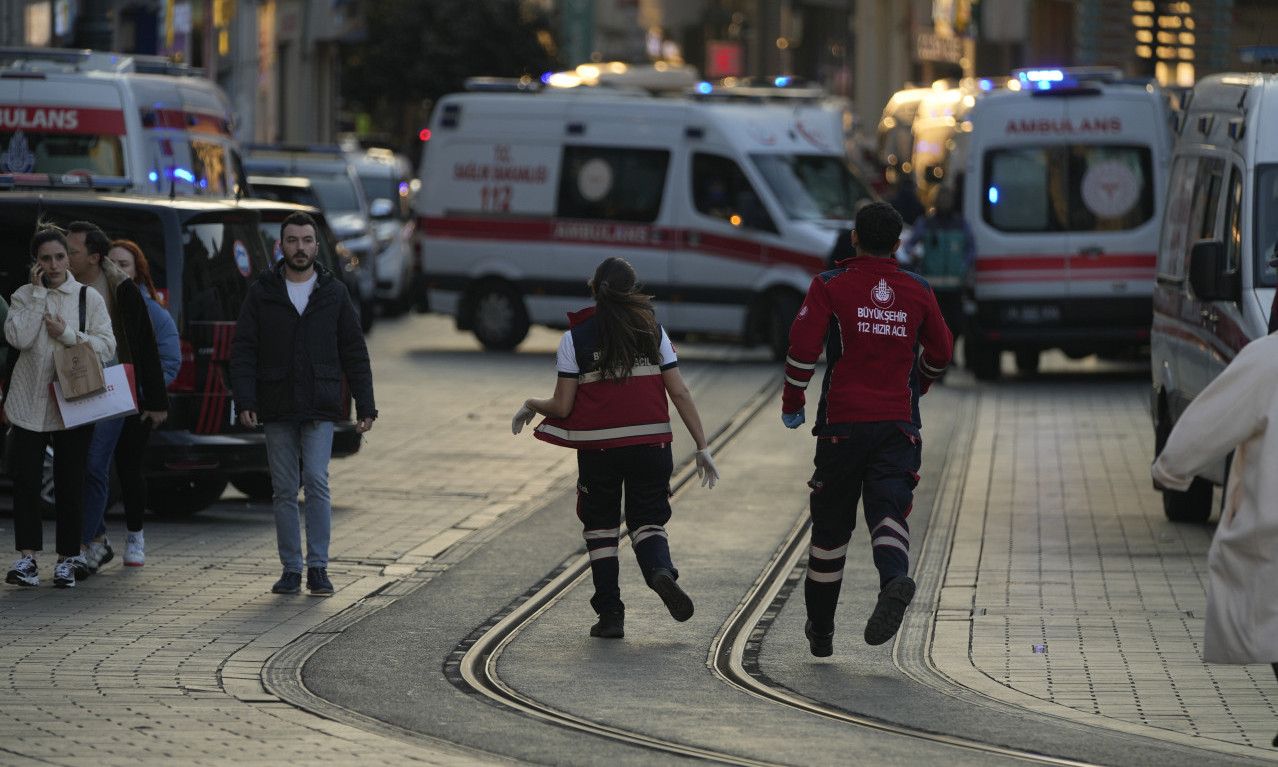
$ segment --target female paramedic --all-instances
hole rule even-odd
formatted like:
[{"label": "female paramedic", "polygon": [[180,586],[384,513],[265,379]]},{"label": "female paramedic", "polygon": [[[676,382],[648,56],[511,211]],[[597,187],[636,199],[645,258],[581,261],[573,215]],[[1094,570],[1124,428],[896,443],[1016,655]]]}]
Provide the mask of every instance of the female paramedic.
[{"label": "female paramedic", "polygon": [[687,621],[693,614],[693,602],[677,583],[678,573],[671,560],[665,526],[671,515],[669,500],[673,466],[667,394],[696,444],[695,462],[703,485],[713,488],[719,479],[695,404],[678,368],[674,347],[656,320],[651,297],[638,292],[636,270],[624,259],[612,257],[599,264],[589,284],[596,306],[569,315],[570,330],[564,334],[557,355],[558,381],[550,399],[528,399],[512,419],[512,430],[516,435],[539,413],[547,418],[534,429],[537,439],[578,450],[578,510],[589,555],[595,591],[590,603],[600,618],[590,629],[591,637],[616,638],[624,637],[624,608],[618,584],[618,551],[623,485],[625,500],[625,518],[635,555],[648,586],[656,591],[676,621]]}]

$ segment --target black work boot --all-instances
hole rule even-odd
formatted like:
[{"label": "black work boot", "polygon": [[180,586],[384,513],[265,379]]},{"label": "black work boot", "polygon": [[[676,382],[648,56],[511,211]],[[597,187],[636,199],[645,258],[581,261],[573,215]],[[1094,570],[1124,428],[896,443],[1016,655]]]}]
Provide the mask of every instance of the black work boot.
[{"label": "black work boot", "polygon": [[694,612],[694,605],[690,598],[677,583],[672,573],[668,570],[661,568],[652,571],[649,581],[649,585],[660,597],[672,616],[676,621],[683,622],[691,618]]},{"label": "black work boot", "polygon": [[813,627],[813,621],[807,620],[805,626],[805,635],[809,642],[811,654],[816,657],[830,657],[833,653],[833,645],[832,640],[834,633],[833,628],[828,632],[818,632]]},{"label": "black work boot", "polygon": [[865,641],[871,645],[880,645],[891,639],[897,632],[903,619],[905,610],[912,600],[915,592],[915,582],[905,575],[893,578],[881,589],[876,606],[865,627]]},{"label": "black work boot", "polygon": [[590,628],[590,636],[601,638],[624,638],[624,612],[618,611],[599,613],[599,620]]}]

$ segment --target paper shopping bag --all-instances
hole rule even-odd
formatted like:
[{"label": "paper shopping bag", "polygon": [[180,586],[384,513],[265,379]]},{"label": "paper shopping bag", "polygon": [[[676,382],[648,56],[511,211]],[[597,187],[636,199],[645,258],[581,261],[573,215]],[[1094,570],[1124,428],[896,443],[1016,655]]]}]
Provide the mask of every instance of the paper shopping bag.
[{"label": "paper shopping bag", "polygon": [[102,392],[105,388],[104,369],[100,360],[90,343],[83,342],[67,347],[55,347],[53,357],[60,387],[64,396],[70,401]]},{"label": "paper shopping bag", "polygon": [[72,428],[118,417],[138,413],[134,381],[134,373],[132,364],[118,364],[103,369],[104,390],[97,394],[69,400],[64,395],[59,380],[50,384],[65,428]]}]

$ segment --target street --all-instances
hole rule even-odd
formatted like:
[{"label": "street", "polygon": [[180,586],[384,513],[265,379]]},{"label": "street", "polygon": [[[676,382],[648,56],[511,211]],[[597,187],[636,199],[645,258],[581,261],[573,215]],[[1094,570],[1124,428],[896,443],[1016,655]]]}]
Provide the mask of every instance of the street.
[{"label": "street", "polygon": [[[1147,472],[1154,445],[1148,412],[1148,361],[1112,362],[1044,355],[1039,376],[1017,375],[1008,354],[1000,382],[982,383],[956,369],[923,400],[924,463],[910,523],[917,596],[895,641],[868,648],[860,635],[878,588],[863,524],[851,542],[832,658],[813,659],[803,636],[803,523],[814,439],[805,428],[787,431],[778,418],[780,366],[764,350],[691,342],[676,344],[723,477],[718,488],[703,489],[686,467],[694,448],[682,426],[675,426],[676,495],[669,529],[672,553],[697,612],[688,623],[675,623],[641,579],[627,546],[621,551],[621,589],[628,608],[624,640],[590,639],[589,577],[579,578],[584,549],[574,511],[574,453],[510,431],[510,419],[524,398],[551,394],[558,332],[536,326],[515,354],[487,353],[447,317],[414,314],[380,322],[369,338],[380,417],[357,456],[332,462],[334,597],[270,594],[279,569],[270,508],[228,490],[218,505],[184,520],[147,517],[147,565],[125,569],[118,559],[73,589],[5,587],[0,598],[0,662],[6,685],[0,716],[0,764],[242,764],[340,763],[637,765],[703,762],[786,765],[885,764],[1262,764],[1278,758],[1269,744],[1278,723],[1278,684],[1268,666],[1207,666],[1199,658],[1210,527],[1167,523]],[[112,539],[123,539],[123,517],[107,519]],[[0,516],[0,536],[12,536],[11,518]]]}]

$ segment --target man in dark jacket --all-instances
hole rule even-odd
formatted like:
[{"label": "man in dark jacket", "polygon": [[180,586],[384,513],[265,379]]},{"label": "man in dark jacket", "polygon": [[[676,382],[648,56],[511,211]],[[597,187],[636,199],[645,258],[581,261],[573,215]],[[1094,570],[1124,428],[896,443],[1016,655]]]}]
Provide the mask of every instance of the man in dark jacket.
[{"label": "man in dark jacket", "polygon": [[[68,226],[68,260],[70,269],[80,283],[93,286],[103,297],[108,308],[117,345],[117,358],[120,363],[133,365],[141,414],[107,420],[95,424],[86,470],[83,503],[81,545],[83,568],[77,568],[76,580],[83,580],[115,557],[106,533],[105,514],[108,503],[111,461],[126,421],[139,421],[153,428],[163,423],[167,418],[168,398],[154,328],[142,294],[137,285],[108,258],[111,241],[101,228],[91,222],[75,221]],[[126,546],[136,555],[144,547],[142,518],[128,519]]]},{"label": "man in dark jacket", "polygon": [[[331,520],[328,471],[335,422],[342,418],[345,393],[343,376],[356,401],[358,434],[370,430],[376,417],[370,361],[353,303],[342,282],[315,261],[318,248],[316,222],[304,213],[293,213],[281,223],[281,261],[261,274],[260,279],[250,288],[239,317],[231,350],[231,380],[241,423],[251,428],[263,425],[272,480],[277,543],[284,574],[271,590],[275,593],[299,593],[304,562],[309,594],[332,595],[333,587],[327,573]],[[298,487],[305,491],[306,554],[303,560]]]}]

